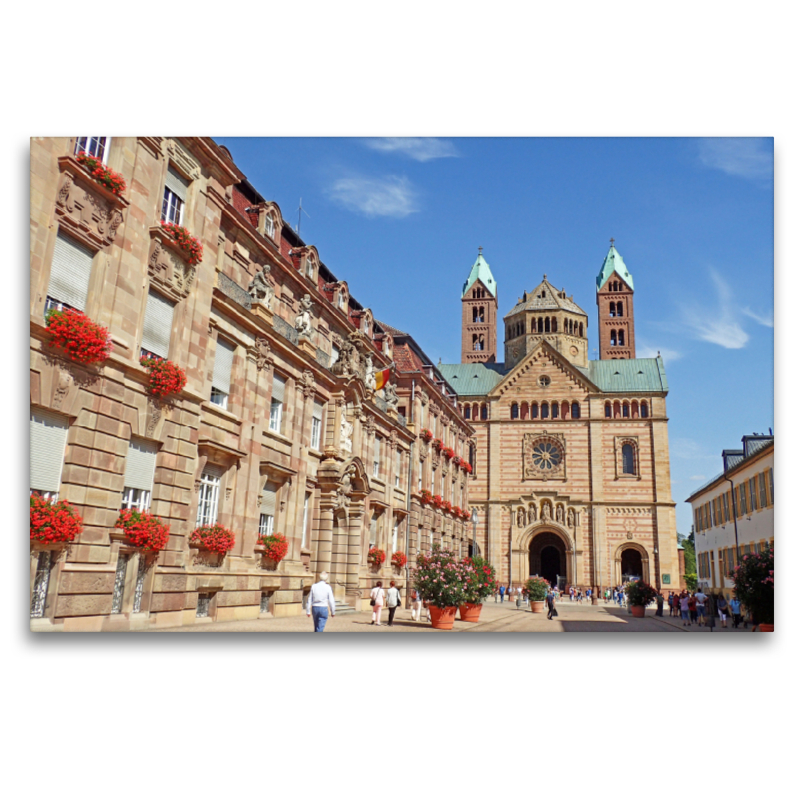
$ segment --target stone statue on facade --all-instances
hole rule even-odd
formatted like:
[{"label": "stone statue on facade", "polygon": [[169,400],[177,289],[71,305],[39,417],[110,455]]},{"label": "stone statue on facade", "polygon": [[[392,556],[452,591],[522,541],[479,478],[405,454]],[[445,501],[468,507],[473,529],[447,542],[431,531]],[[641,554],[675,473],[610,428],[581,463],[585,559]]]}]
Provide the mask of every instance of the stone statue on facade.
[{"label": "stone statue on facade", "polygon": [[524,527],[526,523],[526,517],[524,508],[519,508],[517,511],[517,527]]},{"label": "stone statue on facade", "polygon": [[274,294],[274,290],[269,282],[270,266],[266,264],[261,271],[257,272],[251,281],[248,287],[248,293],[253,301],[262,303],[271,311],[271,305]]},{"label": "stone statue on facade", "polygon": [[342,341],[338,357],[330,369],[334,375],[348,377],[355,374],[358,355],[354,345],[349,339]]},{"label": "stone statue on facade", "polygon": [[340,431],[340,449],[346,452],[352,452],[352,438],[354,427],[343,413],[341,420]]},{"label": "stone statue on facade", "polygon": [[395,384],[389,382],[384,389],[384,398],[390,409],[397,410],[398,403],[399,399],[396,390]]},{"label": "stone statue on facade", "polygon": [[347,468],[341,480],[340,486],[337,488],[336,501],[336,509],[344,511],[347,516],[350,504],[350,497],[353,491],[352,481],[356,474],[356,470],[355,465],[351,464]]},{"label": "stone statue on facade", "polygon": [[563,523],[563,507],[559,504],[556,509],[556,521],[560,523]]},{"label": "stone statue on facade", "polygon": [[313,305],[309,294],[305,294],[300,303],[300,311],[296,317],[295,322],[295,329],[300,337],[310,337],[313,330],[311,320],[311,312]]},{"label": "stone statue on facade", "polygon": [[549,503],[544,503],[542,511],[542,516],[543,520],[550,520],[551,516],[551,511]]},{"label": "stone statue on facade", "polygon": [[376,371],[371,354],[367,354],[366,358],[365,375],[365,385],[368,391],[375,391],[376,385],[376,380],[375,375]]},{"label": "stone statue on facade", "polygon": [[528,524],[533,524],[536,520],[536,507],[533,503],[529,505],[528,512]]},{"label": "stone statue on facade", "polygon": [[570,528],[575,527],[575,512],[571,507],[568,511],[567,520],[568,518],[568,525]]}]

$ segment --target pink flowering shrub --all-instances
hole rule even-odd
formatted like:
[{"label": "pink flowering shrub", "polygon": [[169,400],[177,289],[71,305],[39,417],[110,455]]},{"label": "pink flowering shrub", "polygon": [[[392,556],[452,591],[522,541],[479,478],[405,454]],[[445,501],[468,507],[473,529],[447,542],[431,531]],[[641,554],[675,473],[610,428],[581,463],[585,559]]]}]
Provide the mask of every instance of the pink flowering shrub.
[{"label": "pink flowering shrub", "polygon": [[753,616],[755,622],[767,624],[774,624],[774,550],[770,546],[767,550],[757,553],[744,554],[739,565],[735,567],[729,576],[733,581],[736,596]]}]

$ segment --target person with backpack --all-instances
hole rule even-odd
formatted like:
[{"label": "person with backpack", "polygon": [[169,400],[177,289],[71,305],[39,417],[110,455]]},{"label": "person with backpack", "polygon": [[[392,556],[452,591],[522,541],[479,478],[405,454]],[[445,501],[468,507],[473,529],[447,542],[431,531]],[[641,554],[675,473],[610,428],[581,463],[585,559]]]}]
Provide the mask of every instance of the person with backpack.
[{"label": "person with backpack", "polygon": [[546,602],[548,610],[547,617],[548,620],[552,620],[554,616],[558,616],[558,613],[555,607],[555,597],[554,592],[551,588],[547,594],[546,598]]},{"label": "person with backpack", "polygon": [[387,605],[389,612],[388,626],[392,627],[395,613],[401,604],[401,598],[399,589],[398,589],[394,580],[392,580],[387,595]]},{"label": "person with backpack", "polygon": [[411,596],[411,602],[412,620],[419,622],[420,620],[422,608],[422,600],[420,594],[416,589],[412,589]]}]

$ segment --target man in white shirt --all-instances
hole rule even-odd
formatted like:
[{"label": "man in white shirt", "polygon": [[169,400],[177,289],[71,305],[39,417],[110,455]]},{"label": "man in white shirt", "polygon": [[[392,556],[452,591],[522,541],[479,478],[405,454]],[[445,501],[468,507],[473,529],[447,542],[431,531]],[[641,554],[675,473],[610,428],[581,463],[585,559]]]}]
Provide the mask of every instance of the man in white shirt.
[{"label": "man in white shirt", "polygon": [[314,628],[314,632],[323,632],[328,618],[328,612],[330,608],[331,617],[335,616],[335,600],[331,587],[327,584],[328,576],[328,572],[322,572],[319,577],[319,581],[312,586],[308,596],[307,616],[313,616]]},{"label": "man in white shirt", "polygon": [[695,594],[697,617],[698,615],[698,625],[703,626],[705,623],[705,604],[708,597],[699,589]]}]

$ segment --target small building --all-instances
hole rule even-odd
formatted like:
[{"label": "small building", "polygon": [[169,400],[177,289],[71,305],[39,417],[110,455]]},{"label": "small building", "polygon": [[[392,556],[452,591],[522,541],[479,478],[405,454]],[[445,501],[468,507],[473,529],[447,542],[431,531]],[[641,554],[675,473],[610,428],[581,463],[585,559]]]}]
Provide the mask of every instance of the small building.
[{"label": "small building", "polygon": [[742,449],[722,450],[723,472],[694,492],[686,501],[692,505],[694,523],[698,578],[698,585],[704,589],[729,595],[734,582],[728,577],[743,555],[762,551],[774,544],[774,435],[753,434],[742,437]]}]

